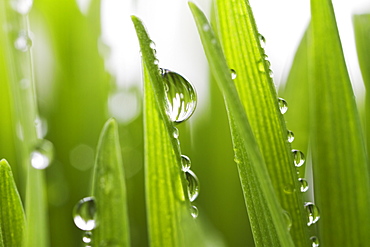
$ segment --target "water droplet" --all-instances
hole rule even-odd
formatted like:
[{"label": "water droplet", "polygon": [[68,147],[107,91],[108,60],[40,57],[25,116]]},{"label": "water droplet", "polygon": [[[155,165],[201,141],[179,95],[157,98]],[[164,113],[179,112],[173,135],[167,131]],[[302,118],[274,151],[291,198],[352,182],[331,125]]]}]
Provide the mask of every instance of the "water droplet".
[{"label": "water droplet", "polygon": [[159,64],[159,60],[157,59],[155,59],[154,62],[155,65],[158,65]]},{"label": "water droplet", "polygon": [[290,230],[292,226],[292,220],[290,214],[285,210],[283,210],[283,214],[284,218],[286,221],[286,223],[288,231],[290,231]]},{"label": "water droplet", "polygon": [[309,226],[315,223],[320,219],[320,215],[318,207],[311,202],[306,202],[304,206],[307,212],[308,221],[307,224]]},{"label": "water droplet", "polygon": [[84,243],[88,244],[91,243],[92,239],[91,240],[92,234],[90,231],[86,231],[83,236],[83,239],[82,239]]},{"label": "water droplet", "polygon": [[155,48],[156,50],[156,45],[154,41],[151,41],[150,44],[150,48],[154,50]]},{"label": "water droplet", "polygon": [[312,243],[312,247],[319,247],[320,245],[319,240],[316,236],[312,236],[310,239]]},{"label": "water droplet", "polygon": [[189,170],[188,169],[185,173],[186,178],[188,182],[188,196],[190,201],[192,202],[198,197],[199,193],[199,181],[197,177],[194,173],[193,171]]},{"label": "water droplet", "polygon": [[208,30],[209,32],[210,28],[209,24],[204,24],[203,26],[203,30],[207,32]]},{"label": "water droplet", "polygon": [[82,230],[86,231],[90,231],[94,229],[95,228],[97,224],[96,215],[96,205],[95,201],[93,197],[86,197],[79,201],[75,206],[73,210],[73,217],[75,225]]},{"label": "water droplet", "polygon": [[10,3],[12,8],[19,13],[23,15],[28,14],[31,9],[33,4],[33,0],[12,0]]},{"label": "water droplet", "polygon": [[189,81],[180,75],[176,73],[166,69],[162,69],[162,74],[164,81],[167,86],[168,90],[166,92],[167,101],[166,110],[168,115],[171,120],[176,123],[180,123],[188,119],[193,113],[195,109],[197,101],[197,98],[195,90]]},{"label": "water droplet", "polygon": [[53,144],[49,141],[45,139],[42,139],[37,143],[33,151],[31,152],[30,157],[30,161],[33,168],[38,169],[44,169],[48,167],[52,161],[54,156],[54,148]]},{"label": "water droplet", "polygon": [[260,46],[263,48],[265,48],[266,44],[266,40],[264,36],[261,34],[259,34],[258,37],[260,42]]},{"label": "water droplet", "polygon": [[191,208],[191,215],[193,218],[197,218],[199,213],[198,208],[196,206],[192,205]]},{"label": "water droplet", "polygon": [[282,98],[278,98],[278,103],[281,114],[282,114],[286,113],[288,109],[288,105],[286,101]]},{"label": "water droplet", "polygon": [[14,43],[14,45],[16,49],[22,52],[26,52],[30,49],[32,45],[32,41],[31,39],[25,31],[21,31],[18,36]]},{"label": "water droplet", "polygon": [[287,134],[288,142],[291,143],[293,142],[295,137],[294,138],[294,133],[292,131],[288,130],[287,129]]},{"label": "water droplet", "polygon": [[271,69],[267,70],[269,71],[269,74],[270,78],[273,78],[274,74],[272,70]]},{"label": "water droplet", "polygon": [[189,171],[191,167],[191,162],[190,158],[185,155],[181,155],[182,169],[185,172]]},{"label": "water droplet", "polygon": [[263,73],[265,72],[265,69],[264,60],[262,59],[258,61],[258,70]]},{"label": "water droplet", "polygon": [[178,128],[174,127],[173,128],[173,137],[177,139],[178,137],[179,139],[179,132]]},{"label": "water droplet", "polygon": [[231,69],[231,79],[233,80],[237,77],[237,73],[236,72],[234,69]]},{"label": "water droplet", "polygon": [[292,194],[295,190],[294,185],[292,184],[286,184],[284,188],[284,192],[287,194]]},{"label": "water droplet", "polygon": [[299,178],[298,180],[300,183],[301,188],[300,186],[300,188],[301,192],[305,192],[309,189],[309,185],[307,181],[308,180],[302,179],[304,178]]},{"label": "water droplet", "polygon": [[293,156],[294,165],[297,167],[301,167],[304,163],[305,161],[305,157],[303,153],[303,152],[294,149],[292,150]]}]

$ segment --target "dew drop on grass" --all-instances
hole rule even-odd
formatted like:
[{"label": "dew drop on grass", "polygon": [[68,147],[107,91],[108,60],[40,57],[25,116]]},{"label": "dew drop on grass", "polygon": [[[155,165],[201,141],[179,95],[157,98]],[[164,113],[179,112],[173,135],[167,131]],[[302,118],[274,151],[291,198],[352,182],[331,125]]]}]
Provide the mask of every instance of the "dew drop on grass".
[{"label": "dew drop on grass", "polygon": [[83,235],[83,239],[82,237],[83,242],[87,244],[91,243],[92,239],[91,240],[92,234],[90,231],[86,231]]},{"label": "dew drop on grass", "polygon": [[10,3],[12,8],[20,14],[24,15],[29,13],[29,12],[31,9],[33,4],[33,0],[12,0]]},{"label": "dew drop on grass", "polygon": [[156,50],[156,45],[154,41],[151,41],[150,44],[150,48],[154,50],[155,48]]},{"label": "dew drop on grass", "polygon": [[199,213],[198,208],[196,206],[192,205],[190,211],[191,209],[191,215],[193,218],[197,218]]},{"label": "dew drop on grass", "polygon": [[233,69],[231,69],[231,78],[232,80],[236,79],[237,75],[236,71]]},{"label": "dew drop on grass", "polygon": [[186,172],[190,170],[191,166],[191,161],[189,157],[185,155],[181,155],[182,171]]},{"label": "dew drop on grass", "polygon": [[96,226],[97,225],[96,214],[96,206],[95,199],[92,197],[88,197],[81,199],[75,206],[73,210],[73,217],[75,225],[80,229],[85,231],[89,231],[93,230]]},{"label": "dew drop on grass", "polygon": [[293,156],[294,165],[297,167],[301,167],[304,163],[305,161],[305,157],[303,153],[303,152],[294,149],[292,150]]},{"label": "dew drop on grass", "polygon": [[272,70],[270,69],[268,70],[270,78],[273,78],[274,74]]},{"label": "dew drop on grass", "polygon": [[205,31],[206,32],[210,30],[210,28],[209,24],[204,24],[203,27],[203,31]]},{"label": "dew drop on grass", "polygon": [[25,31],[21,31],[16,39],[14,43],[14,47],[18,50],[22,52],[26,52],[30,49],[32,45],[32,41],[28,34]]},{"label": "dew drop on grass", "polygon": [[199,193],[199,181],[197,177],[192,170],[187,170],[185,173],[186,178],[188,182],[188,188],[187,186],[188,195],[190,202],[192,202],[198,197]]},{"label": "dew drop on grass", "polygon": [[292,226],[292,220],[290,215],[287,211],[283,210],[283,216],[286,222],[287,228],[289,232]]},{"label": "dew drop on grass", "polygon": [[294,133],[292,131],[288,130],[287,131],[287,139],[289,143],[292,143],[293,142],[295,137],[294,138]]},{"label": "dew drop on grass", "polygon": [[312,247],[319,247],[320,245],[318,237],[314,236],[313,235],[310,239],[312,243]]},{"label": "dew drop on grass", "polygon": [[154,62],[155,65],[158,65],[159,64],[159,60],[157,59],[155,59]]},{"label": "dew drop on grass", "polygon": [[292,194],[295,190],[294,185],[289,183],[290,184],[286,184],[284,187],[284,193],[288,194]]},{"label": "dew drop on grass", "polygon": [[174,131],[173,129],[173,137],[177,139],[178,137],[179,139],[179,132],[178,128],[174,127],[173,126]]},{"label": "dew drop on grass", "polygon": [[45,139],[41,139],[43,140],[39,140],[30,155],[30,162],[33,168],[38,169],[44,169],[48,167],[51,163],[53,161],[54,153],[54,148],[53,144],[49,141]]},{"label": "dew drop on grass", "polygon": [[282,98],[278,98],[278,103],[281,114],[282,114],[286,113],[288,109],[288,105],[286,101]]},{"label": "dew drop on grass", "polygon": [[302,178],[299,178],[298,180],[300,184],[300,188],[301,192],[305,192],[308,191],[309,187],[309,185],[306,179]]},{"label": "dew drop on grass", "polygon": [[309,226],[315,223],[320,219],[320,215],[319,210],[317,206],[311,202],[306,202],[304,206],[307,212],[308,221],[307,224]]},{"label": "dew drop on grass", "polygon": [[260,46],[263,48],[265,48],[266,44],[266,39],[265,38],[262,34],[258,34],[259,42],[260,42]]},{"label": "dew drop on grass", "polygon": [[258,61],[258,70],[263,73],[265,72],[265,69],[264,60],[262,59]]},{"label": "dew drop on grass", "polygon": [[192,84],[179,74],[166,69],[161,69],[161,73],[164,80],[167,103],[166,106],[166,111],[171,121],[175,123],[180,123],[187,120],[193,113],[196,107],[197,99],[196,93],[194,88]]}]

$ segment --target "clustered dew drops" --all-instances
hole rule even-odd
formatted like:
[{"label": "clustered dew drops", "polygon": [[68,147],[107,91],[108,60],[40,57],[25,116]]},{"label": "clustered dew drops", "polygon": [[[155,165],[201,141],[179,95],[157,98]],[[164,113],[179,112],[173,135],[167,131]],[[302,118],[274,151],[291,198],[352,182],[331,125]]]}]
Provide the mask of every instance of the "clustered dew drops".
[{"label": "clustered dew drops", "polygon": [[[166,69],[160,68],[159,71],[163,79],[166,98],[166,113],[173,124],[179,124],[189,119],[192,115],[196,107],[197,99],[196,91],[195,90],[191,83],[178,73]],[[199,194],[199,181],[195,173],[191,169],[191,161],[189,157],[181,153],[181,168],[187,181],[187,194],[190,202],[194,202]],[[198,218],[198,209],[195,205],[191,205],[190,209],[190,213],[193,218]],[[172,135],[176,140],[180,150],[179,132],[177,128],[174,127]],[[204,26],[205,31],[209,31],[209,26]]]},{"label": "clustered dew drops", "polygon": [[[310,202],[303,203],[307,214],[307,225],[310,226],[316,223],[320,219],[320,215],[318,207],[314,203]],[[305,157],[304,153],[299,150],[293,149],[292,152],[294,165],[297,169],[303,166],[305,162]],[[307,192],[309,188],[309,184],[305,178],[297,178],[300,186],[300,190],[302,193]],[[286,101],[282,98],[278,98],[278,103],[280,110],[281,114],[283,114],[288,110],[288,106]],[[319,239],[315,236],[311,236],[310,240],[312,244],[312,247],[319,247]],[[294,134],[291,130],[287,130],[287,141],[291,144],[294,140]],[[291,186],[289,185],[284,188],[284,193],[291,194],[295,189],[290,190]],[[286,216],[287,211],[283,211],[285,218]],[[299,173],[298,169],[297,171],[298,175]]]},{"label": "clustered dew drops", "polygon": [[76,226],[80,229],[84,231],[84,234],[82,239],[85,244],[85,247],[87,247],[91,246],[92,242],[92,235],[91,231],[96,228],[97,224],[96,213],[96,206],[95,199],[92,197],[86,197],[82,199],[75,205],[75,206],[73,210],[73,219]]}]

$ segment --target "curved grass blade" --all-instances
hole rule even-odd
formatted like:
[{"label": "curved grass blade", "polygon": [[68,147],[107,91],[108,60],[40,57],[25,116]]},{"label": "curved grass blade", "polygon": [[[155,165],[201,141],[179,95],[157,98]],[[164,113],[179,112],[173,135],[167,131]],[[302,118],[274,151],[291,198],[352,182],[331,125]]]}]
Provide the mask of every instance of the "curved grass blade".
[{"label": "curved grass blade", "polygon": [[25,228],[25,217],[23,209],[21,200],[14,181],[12,172],[10,167],[7,161],[3,159],[0,162],[0,192],[1,196],[0,205],[0,217],[1,241],[0,246],[22,246],[24,238]]},{"label": "curved grass blade", "polygon": [[358,59],[362,75],[365,85],[366,90],[365,103],[365,123],[364,128],[366,133],[367,147],[369,153],[370,141],[370,131],[369,127],[370,117],[370,97],[369,93],[370,87],[370,44],[369,46],[370,40],[370,14],[364,14],[360,15],[353,15],[353,22],[355,34],[356,44]]},{"label": "curved grass blade", "polygon": [[[230,75],[230,71],[228,67],[220,46],[205,16],[195,4],[189,2],[203,45],[212,73],[224,95],[229,114],[233,140],[241,183],[242,185],[255,240],[257,246],[293,246],[293,242],[288,232],[287,223],[283,217],[283,211],[279,204],[270,179],[268,173],[264,159],[261,154],[245,113],[244,109]],[[262,209],[263,214],[260,213]]]},{"label": "curved grass blade", "polygon": [[[310,29],[308,28],[301,40],[301,41],[297,50],[286,82],[284,88],[279,91],[283,97],[289,104],[289,110],[284,116],[288,127],[294,134],[294,140],[291,146],[302,151],[306,154],[308,153],[309,133],[309,95],[308,58],[308,36]],[[304,176],[304,169],[300,169],[300,175]]]},{"label": "curved grass blade", "polygon": [[92,231],[92,240],[95,246],[110,246],[112,245],[126,247],[130,246],[129,226],[126,189],[121,150],[119,142],[118,129],[117,123],[114,119],[110,119],[106,123],[102,131],[98,145],[94,173],[92,194],[96,201],[97,214],[98,224],[97,228]]},{"label": "curved grass blade", "polygon": [[289,213],[292,222],[294,222],[291,227],[290,232],[296,246],[304,246],[308,244],[309,238],[302,197],[299,186],[296,168],[293,162],[293,158],[290,144],[288,143],[287,130],[284,119],[279,109],[277,94],[270,73],[271,73],[270,64],[262,47],[265,41],[262,35],[258,33],[256,25],[251,8],[246,0],[227,1],[229,0],[217,0],[215,10],[216,26],[228,66],[234,71],[236,76],[233,80],[251,126],[252,131],[255,137],[259,148],[264,159],[276,194],[283,209]]},{"label": "curved grass blade", "polygon": [[38,139],[35,126],[35,122],[38,116],[34,86],[34,82],[32,62],[32,58],[30,50],[32,44],[27,15],[22,15],[11,8],[10,3],[5,1],[1,1],[1,23],[10,23],[12,27],[7,32],[3,41],[5,52],[4,56],[8,66],[8,82],[11,96],[14,115],[14,119],[18,126],[17,127],[22,133],[16,142],[16,147],[18,155],[18,167],[23,181],[27,181],[26,184],[21,184],[21,187],[26,187],[26,211],[27,219],[26,232],[24,246],[38,246],[42,247],[47,245],[48,234],[46,225],[47,219],[44,172],[32,168],[30,162],[30,155]]},{"label": "curved grass blade", "polygon": [[185,199],[184,190],[184,178],[181,179],[180,166],[181,168],[180,152],[177,141],[173,136],[173,125],[170,121],[165,111],[165,97],[164,84],[160,76],[158,67],[155,62],[155,57],[152,49],[150,45],[152,42],[148,36],[142,23],[137,17],[131,16],[136,30],[140,45],[143,62],[144,78],[144,101],[144,129],[145,151],[145,175],[146,191],[147,213],[149,237],[150,246],[154,247],[159,246],[187,246],[187,241],[193,241],[194,237],[187,237],[193,234],[192,230],[196,226],[191,218],[189,210],[190,206],[189,201]]},{"label": "curved grass blade", "polygon": [[312,65],[309,72],[312,76],[310,83],[310,118],[311,123],[313,167],[315,190],[315,197],[317,204],[321,210],[321,218],[318,225],[322,246],[366,246],[370,241],[370,222],[363,219],[370,219],[370,187],[365,146],[360,126],[358,112],[344,58],[332,4],[330,0],[311,0],[313,47]]}]

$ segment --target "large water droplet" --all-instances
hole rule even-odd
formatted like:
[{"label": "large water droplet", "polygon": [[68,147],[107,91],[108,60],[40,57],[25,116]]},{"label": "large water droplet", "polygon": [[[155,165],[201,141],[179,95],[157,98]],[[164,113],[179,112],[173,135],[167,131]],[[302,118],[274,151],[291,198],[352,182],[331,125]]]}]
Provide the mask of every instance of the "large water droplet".
[{"label": "large water droplet", "polygon": [[234,69],[231,69],[231,79],[233,80],[237,77],[237,73],[236,72]]},{"label": "large water droplet", "polygon": [[283,210],[283,214],[284,218],[286,221],[286,223],[288,231],[290,231],[290,230],[292,226],[292,220],[290,215],[287,211]]},{"label": "large water droplet", "polygon": [[282,98],[278,98],[278,103],[281,114],[285,114],[286,113],[288,109],[288,105],[286,101]]},{"label": "large water droplet", "polygon": [[22,52],[26,52],[30,49],[32,45],[32,41],[28,34],[25,31],[21,31],[16,39],[14,43],[14,47],[18,50]]},{"label": "large water droplet", "polygon": [[185,172],[189,171],[191,167],[191,161],[189,157],[185,155],[181,155],[182,169]]},{"label": "large water droplet", "polygon": [[313,235],[310,239],[312,243],[312,247],[319,247],[320,245],[318,237],[314,236]]},{"label": "large water droplet", "polygon": [[302,152],[298,150],[293,149],[292,151],[293,155],[293,160],[296,167],[300,167],[304,164],[305,160],[305,156],[304,156],[303,152]]},{"label": "large water droplet", "polygon": [[307,212],[308,221],[307,224],[309,226],[315,223],[320,219],[320,215],[319,210],[317,206],[311,202],[306,202],[304,206]]},{"label": "large water droplet", "polygon": [[33,4],[33,0],[12,0],[10,3],[12,8],[19,13],[23,15],[28,14],[31,9]]},{"label": "large water droplet", "polygon": [[292,131],[288,130],[287,131],[287,138],[289,139],[287,139],[289,143],[292,143],[293,142],[295,137],[294,138],[294,133]]},{"label": "large water droplet", "polygon": [[165,83],[168,90],[166,90],[167,104],[166,110],[168,115],[171,120],[176,123],[180,123],[188,119],[193,113],[195,109],[197,101],[197,98],[195,90],[189,81],[180,75],[176,73],[166,69],[162,69],[161,72]]},{"label": "large water droplet", "polygon": [[262,34],[258,34],[258,37],[260,42],[260,46],[263,48],[265,48],[266,44],[266,40],[264,36]]},{"label": "large water droplet", "polygon": [[92,234],[90,231],[86,231],[83,236],[83,239],[82,239],[84,243],[88,244],[91,243],[92,239],[91,240]]},{"label": "large water droplet", "polygon": [[199,181],[197,177],[194,173],[193,171],[189,170],[188,169],[185,173],[186,178],[188,182],[188,189],[187,187],[188,192],[188,196],[190,201],[192,202],[198,197],[199,193]]},{"label": "large water droplet", "polygon": [[96,215],[96,205],[95,201],[93,197],[86,197],[79,201],[75,206],[73,210],[73,217],[75,225],[82,230],[86,231],[90,231],[94,229],[95,228],[97,224]]},{"label": "large water droplet", "polygon": [[300,188],[301,192],[305,192],[309,189],[309,185],[306,179],[300,178],[298,180],[300,184]]},{"label": "large water droplet", "polygon": [[193,218],[197,218],[199,214],[198,208],[196,206],[192,205],[190,211],[191,209],[191,215]]},{"label": "large water droplet", "polygon": [[54,148],[53,144],[49,141],[45,139],[42,139],[37,143],[33,151],[31,152],[30,157],[30,161],[33,168],[38,169],[44,169],[48,167],[52,161],[54,156]]}]

